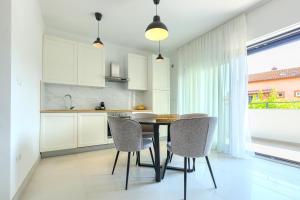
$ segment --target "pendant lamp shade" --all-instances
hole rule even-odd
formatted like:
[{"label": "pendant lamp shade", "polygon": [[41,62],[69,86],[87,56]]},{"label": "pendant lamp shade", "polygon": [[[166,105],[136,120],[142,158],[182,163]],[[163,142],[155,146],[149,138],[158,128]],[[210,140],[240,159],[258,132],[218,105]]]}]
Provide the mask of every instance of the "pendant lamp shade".
[{"label": "pendant lamp shade", "polygon": [[157,62],[160,62],[164,60],[164,59],[160,53],[156,59]]},{"label": "pendant lamp shade", "polygon": [[156,41],[160,41],[166,39],[168,36],[168,30],[165,24],[160,21],[160,17],[157,15],[156,14],[153,18],[153,22],[149,24],[147,28],[146,27],[145,36],[148,40]]},{"label": "pendant lamp shade", "polygon": [[168,36],[169,35],[168,30],[165,24],[162,22],[161,21],[160,17],[157,13],[157,7],[160,1],[161,0],[153,0],[154,3],[156,7],[156,14],[153,18],[153,20],[147,27],[145,31],[145,36],[148,40],[155,41],[160,41],[166,39]]},{"label": "pendant lamp shade", "polygon": [[104,45],[98,36],[97,39],[94,41],[93,46],[97,48],[103,48],[104,46]]}]

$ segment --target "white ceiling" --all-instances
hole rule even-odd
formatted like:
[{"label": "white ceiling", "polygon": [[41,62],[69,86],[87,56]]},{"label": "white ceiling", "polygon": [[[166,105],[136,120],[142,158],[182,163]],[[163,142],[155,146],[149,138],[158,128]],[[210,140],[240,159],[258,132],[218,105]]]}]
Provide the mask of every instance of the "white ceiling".
[{"label": "white ceiling", "polygon": [[[147,25],[151,22],[155,12],[155,7],[152,0],[40,0],[45,23],[47,28],[56,29],[66,32],[89,38],[96,38],[97,28],[97,24],[93,14],[96,11],[100,11],[103,15],[100,25],[100,37],[103,42],[108,41],[108,42],[144,50],[152,50],[157,49],[157,43],[145,39],[144,32]],[[161,19],[167,26],[169,30],[169,38],[162,42],[162,49],[167,50],[172,50],[191,40],[244,11],[264,1],[265,0],[161,0],[158,10]]]}]

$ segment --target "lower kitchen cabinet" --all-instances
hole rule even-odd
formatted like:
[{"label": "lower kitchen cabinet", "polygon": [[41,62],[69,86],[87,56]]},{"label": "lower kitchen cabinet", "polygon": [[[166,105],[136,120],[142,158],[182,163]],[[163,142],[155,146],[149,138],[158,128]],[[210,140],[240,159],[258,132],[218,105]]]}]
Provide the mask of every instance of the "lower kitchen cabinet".
[{"label": "lower kitchen cabinet", "polygon": [[46,152],[60,150],[71,149],[80,147],[84,147],[97,145],[106,144],[108,143],[107,138],[107,113],[41,113],[41,124],[40,147],[40,152]]},{"label": "lower kitchen cabinet", "polygon": [[107,114],[105,113],[79,113],[78,116],[78,147],[92,146],[95,145],[107,144]]},{"label": "lower kitchen cabinet", "polygon": [[41,130],[40,147],[40,151],[43,152],[59,150],[69,149],[77,147],[77,113],[45,113],[41,115]]}]

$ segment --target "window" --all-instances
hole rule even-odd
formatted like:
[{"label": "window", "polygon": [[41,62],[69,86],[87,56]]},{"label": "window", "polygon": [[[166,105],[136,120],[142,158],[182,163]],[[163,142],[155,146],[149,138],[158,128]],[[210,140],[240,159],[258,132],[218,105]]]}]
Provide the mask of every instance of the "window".
[{"label": "window", "polygon": [[248,64],[248,96],[251,96],[257,95],[258,99],[256,99],[249,97],[249,108],[254,109],[261,109],[265,103],[271,106],[264,106],[268,109],[276,108],[281,109],[300,109],[300,58],[299,54],[300,44],[300,28],[288,32],[248,46],[248,54],[247,58]]},{"label": "window", "polygon": [[297,97],[300,97],[300,90],[296,90],[294,93],[295,95],[293,96]]},{"label": "window", "polygon": [[285,97],[284,92],[278,92],[278,97],[280,98],[284,98]]}]

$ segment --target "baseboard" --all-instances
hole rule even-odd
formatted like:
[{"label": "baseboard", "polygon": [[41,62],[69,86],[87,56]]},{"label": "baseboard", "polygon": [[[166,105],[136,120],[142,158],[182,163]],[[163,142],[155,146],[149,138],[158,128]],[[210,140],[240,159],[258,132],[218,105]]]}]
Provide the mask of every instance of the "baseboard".
[{"label": "baseboard", "polygon": [[30,180],[36,169],[39,163],[41,158],[39,156],[38,158],[31,169],[30,170],[29,172],[22,183],[21,186],[20,186],[12,199],[13,200],[19,200],[23,193]]},{"label": "baseboard", "polygon": [[60,156],[68,155],[82,153],[93,151],[102,150],[107,149],[114,148],[114,144],[106,144],[104,145],[100,145],[85,147],[76,148],[72,149],[61,150],[46,152],[42,152],[41,154],[41,158],[44,159],[44,158]]}]

